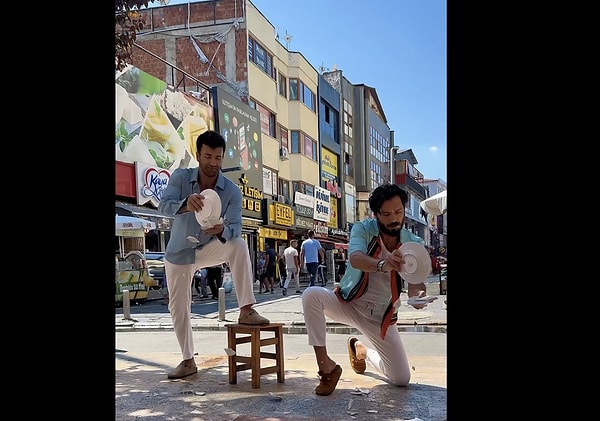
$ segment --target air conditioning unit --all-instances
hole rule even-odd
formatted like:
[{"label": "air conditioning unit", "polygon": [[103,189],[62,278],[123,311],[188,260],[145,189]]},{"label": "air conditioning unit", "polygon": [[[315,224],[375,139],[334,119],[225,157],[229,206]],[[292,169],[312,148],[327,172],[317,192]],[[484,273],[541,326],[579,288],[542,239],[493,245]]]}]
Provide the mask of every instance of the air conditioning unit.
[{"label": "air conditioning unit", "polygon": [[288,151],[287,147],[281,147],[280,150],[280,159],[283,160],[287,160],[289,159],[288,155]]}]

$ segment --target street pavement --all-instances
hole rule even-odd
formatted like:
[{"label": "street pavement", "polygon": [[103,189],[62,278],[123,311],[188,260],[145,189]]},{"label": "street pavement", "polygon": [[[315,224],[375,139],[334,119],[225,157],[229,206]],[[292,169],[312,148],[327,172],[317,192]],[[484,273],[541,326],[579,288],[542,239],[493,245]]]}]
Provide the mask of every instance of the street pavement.
[{"label": "street pavement", "polygon": [[[410,385],[405,388],[393,387],[369,366],[363,375],[355,374],[349,363],[346,341],[350,335],[363,339],[361,334],[353,328],[328,320],[328,352],[344,371],[335,391],[330,396],[317,396],[313,388],[318,384],[317,367],[312,347],[308,346],[300,295],[290,288],[286,297],[278,287],[273,294],[259,294],[255,282],[256,310],[271,321],[284,324],[284,355],[285,383],[277,383],[276,374],[262,375],[260,389],[251,388],[251,370],[239,372],[237,384],[228,384],[228,373],[226,324],[237,323],[239,312],[234,291],[223,295],[225,308],[220,311],[218,300],[196,298],[191,308],[198,373],[180,380],[168,380],[166,374],[180,362],[181,358],[167,306],[162,304],[162,299],[151,299],[140,305],[115,309],[116,381],[115,420],[151,419],[156,420],[234,420],[239,421],[316,420],[387,420],[440,421],[446,419],[446,295],[440,295],[438,278],[433,276],[428,279],[428,295],[439,297],[423,309],[417,310],[406,304],[407,295],[402,293],[397,323],[413,370]],[[237,353],[245,354],[242,344]]]}]

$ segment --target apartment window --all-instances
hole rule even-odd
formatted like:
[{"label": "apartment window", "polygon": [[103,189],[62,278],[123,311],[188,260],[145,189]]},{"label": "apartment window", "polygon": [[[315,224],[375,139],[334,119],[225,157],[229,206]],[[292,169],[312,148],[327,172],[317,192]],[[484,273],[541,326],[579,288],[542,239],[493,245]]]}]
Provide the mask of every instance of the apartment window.
[{"label": "apartment window", "polygon": [[299,80],[295,78],[293,78],[289,80],[289,100],[291,101],[295,101],[299,99],[299,93],[298,86]]},{"label": "apartment window", "polygon": [[290,199],[290,182],[287,180],[279,178],[279,194],[283,196],[286,200],[286,203],[293,203]]},{"label": "apartment window", "polygon": [[278,92],[279,94],[287,99],[287,79],[282,73],[278,73]]},{"label": "apartment window", "polygon": [[298,192],[306,194],[305,193],[304,182],[300,181],[292,181],[292,187],[294,192]]},{"label": "apartment window", "polygon": [[290,149],[288,138],[288,129],[281,125],[278,125],[279,131],[279,135],[281,147],[287,147],[289,153]]},{"label": "apartment window", "polygon": [[295,100],[299,100],[303,102],[311,111],[316,112],[316,96],[300,79],[294,78],[290,78],[289,81],[290,93],[289,91],[290,96],[289,97],[290,101]]},{"label": "apartment window", "polygon": [[307,194],[309,196],[314,197],[314,186],[311,184],[305,184],[305,188],[306,192],[305,194]]},{"label": "apartment window", "polygon": [[339,144],[340,142],[338,135],[338,112],[330,106],[330,105],[323,101],[321,105],[322,105],[323,120],[321,129],[324,135]]},{"label": "apartment window", "polygon": [[314,196],[314,186],[303,181],[292,181],[292,188],[294,192],[299,192],[310,196]]},{"label": "apartment window", "polygon": [[269,195],[277,194],[277,173],[273,170],[267,167],[263,166],[263,193]]},{"label": "apartment window", "polygon": [[292,130],[290,133],[291,137],[291,153],[299,153],[315,161],[317,161],[318,146],[316,141],[307,135],[299,131]]},{"label": "apartment window", "polygon": [[276,137],[275,131],[276,129],[276,121],[275,114],[267,108],[253,100],[254,99],[249,99],[249,106],[259,111],[260,116],[261,132],[274,138]]},{"label": "apartment window", "polygon": [[275,71],[273,67],[273,56],[267,52],[265,48],[260,45],[256,40],[249,36],[248,39],[248,50],[249,60],[255,64],[268,75],[273,79],[275,79]]},{"label": "apartment window", "polygon": [[343,126],[344,134],[349,138],[353,138],[353,132],[352,128],[353,124],[352,109],[352,105],[348,101],[344,99],[343,104]]},{"label": "apartment window", "polygon": [[300,153],[300,133],[297,131],[293,131],[292,129],[291,134],[291,146],[290,153]]},{"label": "apartment window", "polygon": [[369,137],[370,151],[371,155],[381,162],[389,162],[390,158],[390,146],[389,139],[387,138],[372,126],[369,126]]},{"label": "apartment window", "polygon": [[316,143],[313,139],[308,136],[304,135],[304,155],[314,160],[315,161],[317,161],[317,147]]},{"label": "apartment window", "polygon": [[316,108],[316,96],[307,86],[303,84],[303,91],[302,102],[310,109],[314,112]]},{"label": "apartment window", "polygon": [[353,159],[351,155],[345,152],[344,153],[344,172],[346,176],[353,177]]}]

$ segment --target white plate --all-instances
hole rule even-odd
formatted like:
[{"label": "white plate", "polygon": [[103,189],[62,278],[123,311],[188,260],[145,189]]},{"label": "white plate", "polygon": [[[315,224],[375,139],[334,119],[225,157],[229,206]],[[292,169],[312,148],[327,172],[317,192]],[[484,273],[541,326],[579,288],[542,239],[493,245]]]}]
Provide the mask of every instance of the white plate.
[{"label": "white plate", "polygon": [[422,297],[412,296],[414,297],[410,297],[407,301],[407,304],[411,305],[426,304],[430,303],[438,298],[439,297],[433,296],[428,296]]},{"label": "white plate", "polygon": [[204,197],[202,210],[195,213],[196,218],[199,224],[204,228],[209,228],[219,223],[221,211],[221,203],[220,198],[214,189],[204,189],[201,193]]},{"label": "white plate", "polygon": [[423,282],[431,272],[431,258],[424,246],[416,242],[406,242],[401,245],[399,250],[404,258],[403,271],[399,272],[403,279],[412,284],[418,284]]}]

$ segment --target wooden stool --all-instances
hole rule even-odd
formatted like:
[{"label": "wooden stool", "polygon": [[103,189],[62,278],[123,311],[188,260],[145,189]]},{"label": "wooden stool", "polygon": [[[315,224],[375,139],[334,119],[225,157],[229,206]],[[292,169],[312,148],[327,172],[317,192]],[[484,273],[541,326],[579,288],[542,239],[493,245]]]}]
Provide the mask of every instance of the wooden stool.
[{"label": "wooden stool", "polygon": [[[283,323],[272,323],[267,325],[226,324],[228,337],[228,347],[236,353],[228,357],[229,369],[229,384],[237,384],[237,374],[239,371],[252,370],[252,388],[260,388],[260,376],[277,372],[277,382],[284,383],[283,335]],[[246,343],[250,342],[250,356],[242,356],[237,354],[237,345]],[[266,367],[261,367],[261,359],[271,359],[275,360],[275,365]],[[275,353],[269,352],[262,352],[261,347],[270,345],[275,345]],[[274,332],[274,337],[261,339],[261,332]],[[238,336],[238,334],[243,334],[243,336]]]}]

